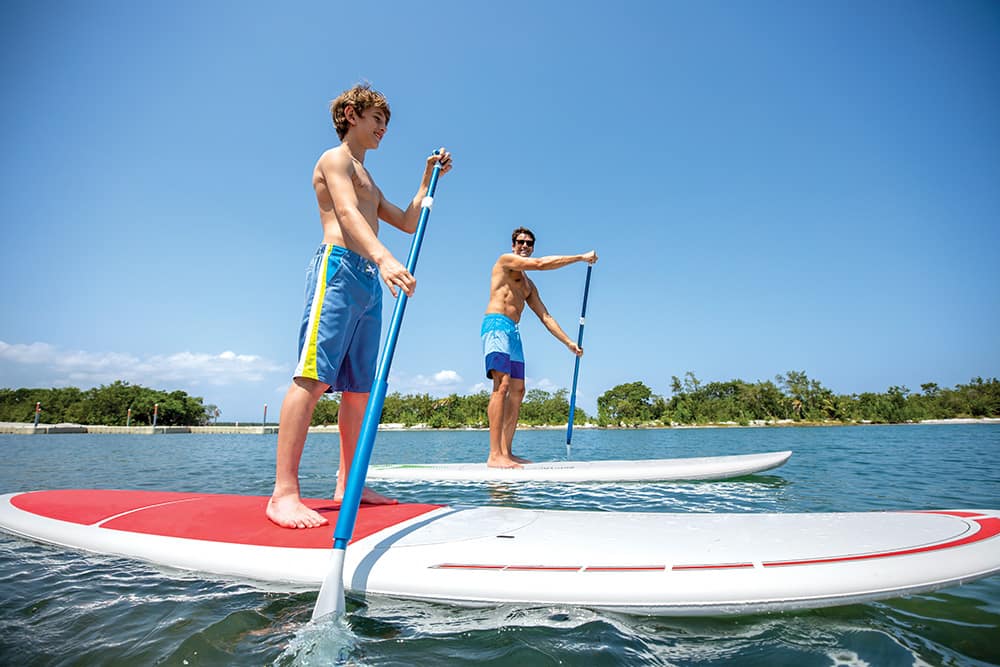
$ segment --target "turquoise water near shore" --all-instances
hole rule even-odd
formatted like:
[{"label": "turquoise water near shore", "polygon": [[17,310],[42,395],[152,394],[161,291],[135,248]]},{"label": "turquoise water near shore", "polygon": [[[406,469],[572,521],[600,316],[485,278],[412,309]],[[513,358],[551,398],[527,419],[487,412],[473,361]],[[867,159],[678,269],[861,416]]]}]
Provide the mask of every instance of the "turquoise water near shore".
[{"label": "turquoise water near shore", "polygon": [[[268,590],[242,582],[212,580],[124,559],[62,550],[0,534],[0,665],[263,665],[651,665],[1000,665],[1000,575],[925,595],[813,611],[705,619],[631,616],[571,607],[501,607],[473,610],[395,600],[349,601],[345,620],[316,625],[309,622],[316,592]],[[764,474],[720,482],[564,485],[381,483],[376,489],[405,501],[607,511],[724,512],[801,512],[1000,507],[1000,424],[953,424],[791,428],[734,428],[631,431],[575,430],[571,458],[580,460],[664,458],[794,450],[788,464]],[[0,493],[53,488],[132,488],[267,495],[272,483],[275,435],[0,435]],[[380,432],[373,457],[375,463],[453,462],[482,460],[488,447],[485,431],[388,432]],[[338,440],[336,434],[311,434],[301,466],[304,494],[326,496],[332,488]],[[516,436],[515,452],[538,461],[568,458],[563,431],[522,431]]]}]

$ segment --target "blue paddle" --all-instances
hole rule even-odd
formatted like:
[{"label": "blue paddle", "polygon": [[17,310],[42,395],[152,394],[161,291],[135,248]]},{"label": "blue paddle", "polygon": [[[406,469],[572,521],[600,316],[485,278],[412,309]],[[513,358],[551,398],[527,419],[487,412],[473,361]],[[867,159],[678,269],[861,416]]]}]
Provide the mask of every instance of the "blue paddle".
[{"label": "blue paddle", "polygon": [[[408,297],[400,288],[383,351],[369,397],[348,479],[335,528],[331,566],[323,583],[312,616],[313,621],[329,614],[343,615],[346,608],[343,580],[343,572],[346,547],[352,537],[372,451],[388,387],[387,379]],[[421,203],[421,212],[405,268],[413,275],[441,168],[439,163],[434,166],[427,194]]]},{"label": "blue paddle", "polygon": [[[567,435],[567,456],[569,456],[571,443],[575,409],[577,386],[581,356],[576,357],[572,389],[569,406],[569,413]],[[582,347],[584,331],[585,319],[592,269],[592,265],[588,265],[587,270],[585,286],[581,316],[577,342],[578,347]]]}]

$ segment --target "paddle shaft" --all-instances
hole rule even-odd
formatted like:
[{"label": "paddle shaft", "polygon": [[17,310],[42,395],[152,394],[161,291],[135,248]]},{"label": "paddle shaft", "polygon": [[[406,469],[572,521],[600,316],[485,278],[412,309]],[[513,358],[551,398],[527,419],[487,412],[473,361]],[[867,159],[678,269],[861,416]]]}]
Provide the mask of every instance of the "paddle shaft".
[{"label": "paddle shaft", "polygon": [[[343,583],[343,572],[345,552],[354,530],[375,439],[388,387],[387,380],[408,298],[406,292],[400,289],[391,320],[385,344],[367,404],[357,444],[335,528],[331,568],[321,588],[313,614],[314,619],[333,613],[342,614],[345,610]],[[406,268],[410,274],[414,273],[441,168],[440,164],[435,164],[427,192],[421,204],[421,212],[406,264]]]},{"label": "paddle shaft", "polygon": [[[573,425],[574,423],[576,395],[581,356],[576,356],[571,396],[570,397],[567,436],[567,447],[571,444]],[[587,305],[592,269],[592,265],[588,265],[587,270],[579,330],[578,333],[577,346],[582,348]]]},{"label": "paddle shaft", "polygon": [[[408,298],[405,292],[400,290],[393,313],[385,344],[368,401],[338,518],[334,534],[334,549],[345,549],[353,533],[358,509],[365,484],[367,472],[388,386],[387,380]],[[438,163],[433,170],[427,195],[424,199],[419,219],[406,264],[407,271],[414,274],[441,167]]]}]

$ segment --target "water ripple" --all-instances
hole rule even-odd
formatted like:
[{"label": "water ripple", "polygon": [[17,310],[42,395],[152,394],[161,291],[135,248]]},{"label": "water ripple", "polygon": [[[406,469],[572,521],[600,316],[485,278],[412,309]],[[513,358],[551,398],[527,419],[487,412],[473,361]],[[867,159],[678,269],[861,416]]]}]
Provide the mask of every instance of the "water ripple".
[{"label": "water ripple", "polygon": [[[966,666],[1000,665],[1000,576],[933,593],[862,605],[732,618],[658,618],[558,606],[462,608],[374,597],[364,601],[349,600],[346,618],[310,623],[317,593],[215,580],[119,558],[63,550],[0,535],[0,665],[234,665],[517,665],[795,665],[833,667],[953,665]],[[1000,448],[1000,426],[972,425],[773,429],[697,429],[654,431],[579,431],[571,455],[584,460],[721,455],[792,449],[790,462],[765,474],[718,482],[553,485],[381,483],[376,487],[404,501],[613,512],[802,512],[996,506],[1000,500],[1000,468],[969,463],[990,460]],[[166,437],[94,436],[0,436],[6,461],[0,473],[1,492],[48,488],[132,488],[268,494],[272,480],[275,436],[190,436]],[[484,432],[380,433],[375,463],[478,461],[487,451]],[[335,435],[310,437],[301,468],[304,493],[317,496],[331,492],[338,440]],[[557,431],[518,432],[516,451],[535,460],[558,460],[567,454]]]}]

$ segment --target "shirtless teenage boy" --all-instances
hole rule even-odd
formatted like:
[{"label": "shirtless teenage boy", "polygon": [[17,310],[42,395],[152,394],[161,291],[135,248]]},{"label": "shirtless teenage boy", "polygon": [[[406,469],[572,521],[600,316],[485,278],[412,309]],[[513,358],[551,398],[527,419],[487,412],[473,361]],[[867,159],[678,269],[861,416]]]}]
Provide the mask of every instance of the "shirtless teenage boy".
[{"label": "shirtless teenage boy", "polygon": [[[421,200],[427,193],[434,165],[440,162],[442,175],[451,169],[451,155],[443,149],[427,158],[419,189],[404,211],[385,199],[364,165],[366,151],[377,149],[387,129],[391,111],[384,96],[367,85],[358,85],[342,93],[330,105],[331,114],[341,144],[324,152],[315,166],[312,179],[324,238],[307,271],[306,304],[299,339],[299,357],[293,380],[282,403],[276,458],[276,481],[265,512],[272,522],[287,528],[308,528],[328,523],[324,517],[301,502],[298,469],[315,405],[325,392],[342,391],[339,413],[340,461],[334,500],[342,499],[375,372],[381,325],[382,279],[395,298],[400,289],[411,297],[417,281],[378,239],[379,219],[407,233],[414,233],[419,219]],[[396,502],[365,487],[362,503],[392,503]]]},{"label": "shirtless teenage boy", "polygon": [[488,406],[488,417],[490,425],[490,449],[487,466],[504,468],[519,467],[528,460],[512,455],[512,443],[525,391],[524,359],[520,336],[517,326],[526,303],[551,333],[579,357],[584,352],[561,328],[540,299],[537,289],[525,272],[533,270],[552,270],[577,262],[595,263],[598,258],[594,251],[579,255],[532,257],[536,237],[530,230],[520,227],[512,233],[512,252],[501,255],[492,268],[489,301],[481,330],[487,377],[493,379],[493,387]]}]

